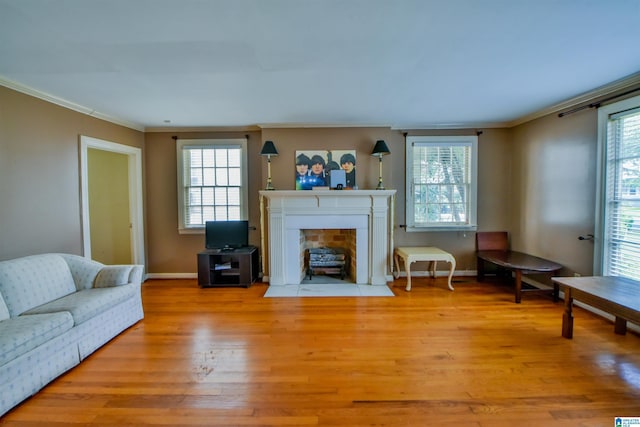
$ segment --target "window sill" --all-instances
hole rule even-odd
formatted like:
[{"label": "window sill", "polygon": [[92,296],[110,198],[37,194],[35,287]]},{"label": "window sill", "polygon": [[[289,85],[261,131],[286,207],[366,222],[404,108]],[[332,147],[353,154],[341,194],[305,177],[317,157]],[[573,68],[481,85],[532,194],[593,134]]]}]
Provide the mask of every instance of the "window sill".
[{"label": "window sill", "polygon": [[477,231],[477,225],[469,225],[467,226],[424,226],[418,227],[414,226],[410,227],[410,226],[405,227],[405,232],[429,232],[452,231]]},{"label": "window sill", "polygon": [[205,228],[203,227],[200,227],[196,228],[179,228],[177,232],[181,235],[196,234],[205,234]]}]

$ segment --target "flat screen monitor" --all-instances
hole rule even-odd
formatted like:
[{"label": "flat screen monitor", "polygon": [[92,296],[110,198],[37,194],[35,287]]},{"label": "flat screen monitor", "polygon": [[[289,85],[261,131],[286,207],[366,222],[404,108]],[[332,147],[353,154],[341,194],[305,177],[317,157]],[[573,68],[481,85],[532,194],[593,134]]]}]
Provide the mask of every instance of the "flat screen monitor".
[{"label": "flat screen monitor", "polygon": [[248,221],[242,220],[237,221],[207,221],[205,225],[205,245],[207,249],[233,249],[243,247],[248,245]]}]

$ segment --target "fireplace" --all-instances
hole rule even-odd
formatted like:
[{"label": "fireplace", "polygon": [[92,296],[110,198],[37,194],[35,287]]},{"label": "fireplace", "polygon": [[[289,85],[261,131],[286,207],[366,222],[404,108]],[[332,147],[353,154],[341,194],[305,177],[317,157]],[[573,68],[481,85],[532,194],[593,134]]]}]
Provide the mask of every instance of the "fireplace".
[{"label": "fireplace", "polygon": [[338,265],[343,267],[339,269],[341,275],[346,273],[346,277],[352,282],[355,282],[356,260],[356,229],[323,229],[319,230],[309,229],[301,230],[301,251],[305,254],[301,261],[301,269],[308,273],[311,262],[311,251],[315,251],[314,259],[320,259],[327,263],[332,261],[325,256],[319,256],[316,254],[331,253],[330,251],[337,251],[341,256],[336,260]]},{"label": "fireplace", "polygon": [[355,273],[351,273],[357,284],[385,285],[391,278],[389,273],[393,243],[392,231],[394,190],[335,190],[333,191],[260,191],[260,198],[263,260],[268,259],[268,265],[263,265],[265,275],[264,279],[271,285],[299,284],[304,276],[299,260],[303,257],[301,241],[301,230],[341,229],[355,230]]}]

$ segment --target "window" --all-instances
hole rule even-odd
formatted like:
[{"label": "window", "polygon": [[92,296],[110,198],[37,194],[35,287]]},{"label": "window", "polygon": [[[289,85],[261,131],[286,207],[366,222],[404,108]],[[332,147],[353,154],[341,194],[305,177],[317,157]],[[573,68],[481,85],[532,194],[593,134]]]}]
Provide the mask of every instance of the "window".
[{"label": "window", "polygon": [[596,232],[601,236],[601,244],[596,253],[596,270],[601,270],[603,275],[620,276],[640,280],[640,217],[640,96],[604,107],[599,110],[600,146],[601,159],[600,209],[602,221],[598,220],[597,223],[601,223],[601,230]]},{"label": "window", "polygon": [[477,136],[409,136],[406,140],[406,213],[407,231],[452,230],[470,230],[476,228],[477,156]]},{"label": "window", "polygon": [[179,233],[203,233],[205,221],[243,220],[247,218],[247,194],[246,139],[234,139],[230,140],[177,140],[178,192]]}]

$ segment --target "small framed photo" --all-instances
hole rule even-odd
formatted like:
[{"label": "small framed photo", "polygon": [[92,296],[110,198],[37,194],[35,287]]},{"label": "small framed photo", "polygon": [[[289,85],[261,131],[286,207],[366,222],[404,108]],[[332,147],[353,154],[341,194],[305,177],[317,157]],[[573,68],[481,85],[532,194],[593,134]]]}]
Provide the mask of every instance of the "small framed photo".
[{"label": "small framed photo", "polygon": [[344,187],[352,189],[357,188],[356,177],[356,150],[333,150],[331,152],[333,161],[339,165],[340,169],[344,171],[345,175],[345,182]]}]

